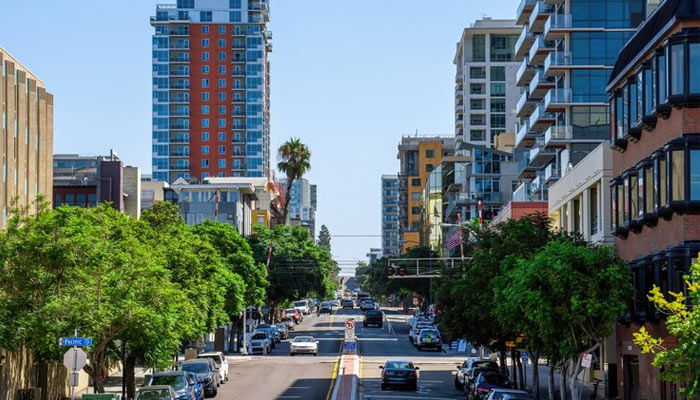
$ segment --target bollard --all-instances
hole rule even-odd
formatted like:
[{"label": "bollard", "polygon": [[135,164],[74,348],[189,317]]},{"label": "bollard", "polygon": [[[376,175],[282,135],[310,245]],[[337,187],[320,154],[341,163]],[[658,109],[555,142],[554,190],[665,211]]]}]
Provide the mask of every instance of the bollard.
[{"label": "bollard", "polygon": [[267,346],[263,346],[262,353],[263,356],[267,355]]}]

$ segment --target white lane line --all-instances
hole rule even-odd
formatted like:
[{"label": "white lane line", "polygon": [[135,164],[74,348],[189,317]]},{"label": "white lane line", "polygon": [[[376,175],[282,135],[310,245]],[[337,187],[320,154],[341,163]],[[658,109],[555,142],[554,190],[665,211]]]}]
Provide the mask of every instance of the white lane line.
[{"label": "white lane line", "polygon": [[391,394],[385,395],[377,395],[371,394],[373,395],[365,395],[364,398],[369,400],[374,399],[407,399],[414,400],[412,399],[434,400],[455,400],[455,398],[433,397],[417,396],[413,396],[389,395]]}]

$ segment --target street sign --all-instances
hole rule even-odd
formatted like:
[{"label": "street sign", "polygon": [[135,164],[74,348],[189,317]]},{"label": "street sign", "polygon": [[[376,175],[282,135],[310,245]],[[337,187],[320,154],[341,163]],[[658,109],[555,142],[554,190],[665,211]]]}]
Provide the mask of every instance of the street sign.
[{"label": "street sign", "polygon": [[513,341],[507,341],[506,344],[507,347],[515,347],[516,345],[517,344]]},{"label": "street sign", "polygon": [[587,368],[591,367],[592,361],[592,354],[590,353],[587,353],[583,354],[582,362],[581,363],[582,367]]},{"label": "street sign", "polygon": [[355,324],[354,319],[347,319],[345,322],[345,329],[348,330],[352,330],[355,328]]},{"label": "street sign", "polygon": [[354,319],[346,319],[345,324],[345,341],[354,341],[355,339],[355,323]]},{"label": "street sign", "polygon": [[521,351],[521,355],[522,361],[526,363],[528,359],[528,353],[523,351],[522,353]]},{"label": "street sign", "polygon": [[88,347],[92,346],[92,338],[76,337],[63,337],[59,339],[59,346],[68,347],[72,347],[76,346],[81,347]]},{"label": "street sign", "polygon": [[356,351],[357,348],[356,343],[357,345],[356,341],[347,341],[343,342],[343,351],[346,352],[352,351]]},{"label": "street sign", "polygon": [[68,350],[64,355],[63,360],[64,365],[71,371],[78,371],[82,369],[86,365],[87,361],[87,355],[82,349],[78,348]]}]

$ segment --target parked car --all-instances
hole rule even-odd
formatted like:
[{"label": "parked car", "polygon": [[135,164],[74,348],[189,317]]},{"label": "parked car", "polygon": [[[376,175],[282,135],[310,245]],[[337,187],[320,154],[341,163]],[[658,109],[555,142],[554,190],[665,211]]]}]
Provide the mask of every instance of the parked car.
[{"label": "parked car", "polygon": [[479,373],[476,378],[470,382],[467,398],[473,400],[485,400],[490,391],[495,388],[512,388],[509,378],[499,372],[491,370],[486,370],[486,371]]},{"label": "parked car", "polygon": [[504,397],[513,395],[515,399],[521,400],[521,398],[525,399],[529,399],[529,396],[527,392],[521,390],[502,388],[493,388],[488,394],[485,400],[505,400]]},{"label": "parked car", "polygon": [[290,309],[286,309],[284,312],[284,316],[287,316],[293,318],[294,322],[297,324],[301,323],[303,320],[303,314],[299,312],[299,310],[292,308]]},{"label": "parked car", "polygon": [[332,307],[331,302],[330,302],[325,301],[320,303],[320,309],[319,307],[320,313],[329,313],[329,315],[332,311]]},{"label": "parked car", "polygon": [[293,308],[297,310],[303,314],[304,315],[309,315],[311,311],[310,307],[309,302],[308,300],[300,300],[294,302]]},{"label": "parked car", "polygon": [[268,327],[260,327],[260,325],[255,329],[255,333],[260,332],[265,334],[269,340],[271,349],[275,350],[276,346],[276,342],[274,333],[272,329]]},{"label": "parked car", "polygon": [[199,354],[196,358],[208,358],[214,361],[215,366],[219,370],[220,378],[220,383],[225,383],[228,381],[229,367],[228,362],[226,358],[222,352],[219,351],[215,352],[207,352]]},{"label": "parked car", "polygon": [[293,331],[294,329],[294,324],[295,326],[294,319],[291,317],[283,317],[281,320],[281,324],[282,324],[286,327],[288,331]]},{"label": "parked car", "polygon": [[[274,339],[274,343],[278,343],[282,340],[281,338],[281,334],[277,328],[276,325],[268,324],[259,324],[256,328],[256,330],[261,330],[266,329],[270,330],[272,334],[272,338]],[[273,348],[275,347],[274,345]]]},{"label": "parked car", "polygon": [[205,397],[214,397],[218,393],[218,389],[219,373],[212,367],[212,363],[210,361],[203,359],[197,359],[193,360],[189,360],[182,363],[180,368],[182,371],[191,372],[203,383]]},{"label": "parked car", "polygon": [[181,400],[197,400],[197,390],[195,381],[187,372],[181,371],[170,371],[166,372],[157,372],[147,378],[146,386],[171,386],[176,395],[176,399]]},{"label": "parked car", "polygon": [[525,394],[509,393],[511,394],[505,394],[502,398],[501,396],[500,400],[533,400],[533,397],[526,393]]},{"label": "parked car", "polygon": [[381,390],[385,390],[389,387],[404,387],[414,391],[417,390],[418,375],[417,372],[419,368],[413,365],[413,363],[409,361],[388,361],[382,366],[378,367],[383,370],[381,374]]},{"label": "parked car", "polygon": [[363,323],[363,327],[367,327],[370,325],[375,325],[382,329],[383,325],[383,316],[384,316],[382,312],[377,310],[371,310],[364,313]]},{"label": "parked car", "polygon": [[261,353],[265,352],[269,354],[272,350],[270,340],[267,334],[263,332],[255,332],[251,337],[249,343],[250,349],[250,353],[254,354],[258,352]]},{"label": "parked car", "polygon": [[193,383],[196,391],[196,400],[200,400],[204,399],[204,382],[199,380],[195,374],[191,372],[186,372],[188,376]]},{"label": "parked car", "polygon": [[419,351],[428,348],[432,348],[438,351],[442,351],[442,343],[440,334],[437,329],[430,328],[428,329],[422,329],[416,337],[416,346]]},{"label": "parked car", "polygon": [[280,323],[275,325],[280,335],[281,340],[285,340],[288,339],[288,331],[286,326],[284,323]]},{"label": "parked car", "polygon": [[339,300],[335,299],[337,300],[332,300],[330,301],[331,307],[341,307],[341,303],[340,300]]},{"label": "parked car", "polygon": [[472,382],[481,372],[488,371],[493,371],[500,372],[500,370],[497,363],[491,360],[473,359],[468,364],[468,366],[465,370],[463,380],[463,386],[466,385],[465,389],[467,389]]},{"label": "parked car", "polygon": [[457,373],[455,376],[455,388],[459,390],[463,389],[463,385],[467,382],[467,376],[472,369],[479,368],[491,368],[497,371],[499,370],[498,364],[492,360],[484,359],[466,359],[461,365],[457,366]]},{"label": "parked car", "polygon": [[297,354],[312,354],[317,357],[318,353],[318,341],[312,336],[296,336],[292,341],[290,347],[290,356],[294,356]]},{"label": "parked car", "polygon": [[178,398],[175,392],[171,386],[163,385],[156,385],[152,386],[147,386],[139,388],[136,396],[135,400],[177,400]]},{"label": "parked car", "polygon": [[419,321],[415,323],[415,324],[409,332],[409,339],[414,346],[418,343],[416,339],[418,335],[419,335],[421,330],[435,328],[433,324],[429,322],[425,321]]},{"label": "parked car", "polygon": [[348,308],[353,309],[354,307],[354,302],[353,300],[348,298],[344,298],[341,302],[342,307],[343,309]]}]

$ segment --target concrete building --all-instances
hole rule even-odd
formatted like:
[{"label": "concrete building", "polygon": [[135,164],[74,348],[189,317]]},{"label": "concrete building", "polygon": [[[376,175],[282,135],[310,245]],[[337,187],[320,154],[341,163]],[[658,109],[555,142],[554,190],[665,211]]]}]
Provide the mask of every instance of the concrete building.
[{"label": "concrete building", "polygon": [[381,207],[382,223],[382,254],[384,257],[391,256],[396,256],[401,254],[399,231],[399,180],[397,175],[385,175],[381,176],[381,184],[382,202]]},{"label": "concrete building", "polygon": [[[291,187],[288,217],[293,225],[300,225],[308,228],[312,238],[315,238],[315,231],[316,224],[315,217],[317,202],[317,186],[311,184],[305,177],[294,181]],[[287,179],[280,179],[280,185],[282,190],[286,190],[287,184]]]},{"label": "concrete building", "polygon": [[101,203],[110,202],[115,209],[126,213],[135,218],[139,218],[141,209],[141,178],[139,168],[123,165],[116,152],[111,151],[109,156],[99,156],[68,154],[56,154],[53,158],[53,208],[64,205],[84,207],[93,207]]},{"label": "concrete building", "polygon": [[4,49],[0,46],[0,66],[2,74],[0,78],[0,119],[0,131],[3,139],[0,143],[0,153],[2,157],[2,180],[0,184],[0,229],[6,226],[8,208],[12,199],[17,198],[19,206],[30,204],[39,196],[43,195],[48,199],[52,199],[53,114],[53,95],[48,92],[43,82]]},{"label": "concrete building", "polygon": [[515,20],[496,20],[485,17],[464,29],[453,61],[456,66],[455,107],[455,135],[458,141],[493,148],[495,141],[495,136],[505,132],[511,132],[516,123],[513,111],[519,98],[518,88],[515,84],[515,77],[519,63],[513,55],[513,48],[521,29],[515,24]]},{"label": "concrete building", "polygon": [[645,0],[618,0],[602,1],[580,0],[521,0],[516,13],[516,23],[521,26],[521,33],[515,45],[515,57],[521,61],[516,73],[516,84],[522,88],[522,94],[516,105],[516,117],[520,119],[516,128],[515,159],[520,162],[519,175],[521,182],[517,196],[525,201],[547,201],[548,187],[584,158],[590,152],[607,139],[609,128],[609,113],[605,88],[606,81],[619,50],[645,16]]},{"label": "concrete building", "polygon": [[442,161],[442,157],[453,156],[456,142],[455,137],[415,135],[416,136],[403,136],[399,144],[397,157],[400,163],[400,171],[398,175],[399,183],[399,223],[400,247],[402,253],[410,247],[420,244],[421,220],[421,196],[429,175]]},{"label": "concrete building", "polygon": [[174,196],[174,191],[170,190],[170,186],[167,182],[161,181],[154,181],[150,179],[150,177],[144,178],[142,175],[141,186],[141,211],[152,208],[154,203],[161,201],[170,201],[176,203]]},{"label": "concrete building", "polygon": [[618,392],[607,397],[619,396],[622,400],[653,399],[671,400],[679,397],[679,386],[660,379],[660,370],[652,366],[653,355],[641,353],[639,347],[633,344],[633,334],[643,326],[653,337],[662,337],[665,348],[678,346],[678,339],[667,332],[664,315],[649,302],[646,295],[655,284],[668,299],[670,292],[688,294],[688,287],[682,281],[700,251],[700,109],[700,4],[693,0],[664,0],[648,17],[622,49],[611,73],[607,88],[611,111],[610,139],[613,146],[611,190],[609,209],[615,246],[621,257],[629,262],[636,288],[635,298],[616,329],[618,346],[615,369]]},{"label": "concrete building", "polygon": [[378,259],[384,256],[383,250],[380,248],[370,248],[370,252],[365,255],[368,257],[368,262],[370,265],[375,263]]},{"label": "concrete building", "polygon": [[270,172],[270,141],[269,54],[272,50],[272,34],[266,30],[269,19],[269,0],[177,0],[176,4],[157,5],[155,16],[150,19],[155,32],[153,36],[153,122],[152,151],[153,179],[173,183],[178,178],[200,181],[209,176],[219,177],[228,176],[267,177]]}]

